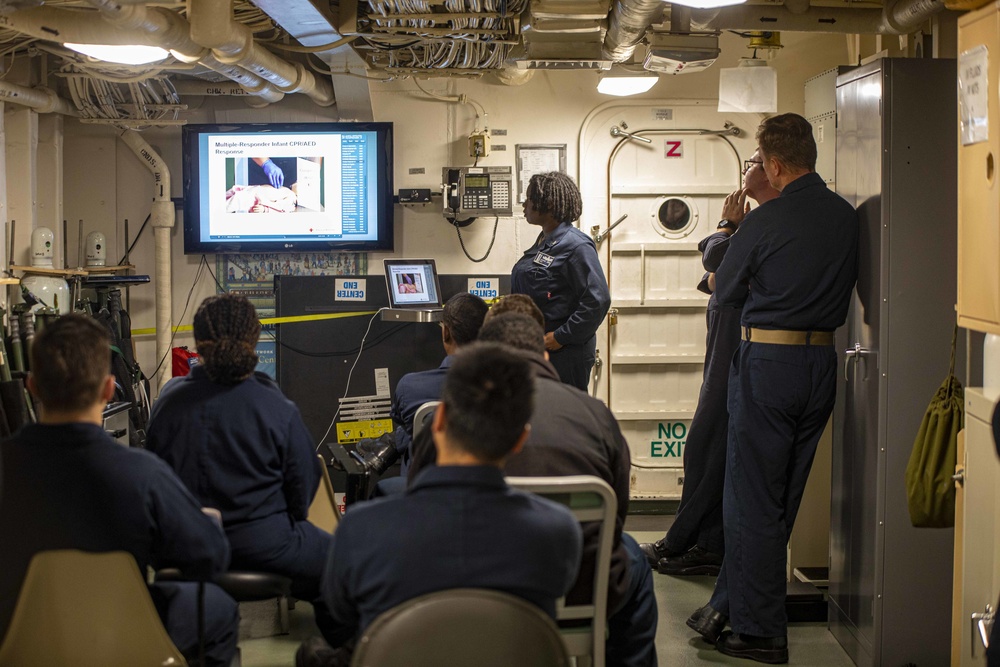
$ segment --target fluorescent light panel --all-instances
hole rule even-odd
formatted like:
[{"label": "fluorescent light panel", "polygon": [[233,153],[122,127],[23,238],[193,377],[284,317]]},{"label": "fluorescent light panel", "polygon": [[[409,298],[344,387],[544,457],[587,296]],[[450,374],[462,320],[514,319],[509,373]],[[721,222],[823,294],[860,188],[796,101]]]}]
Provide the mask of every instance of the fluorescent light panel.
[{"label": "fluorescent light panel", "polygon": [[743,4],[746,0],[671,0],[671,4],[676,4],[698,9],[706,9]]},{"label": "fluorescent light panel", "polygon": [[63,43],[66,47],[80,53],[102,61],[130,65],[141,65],[156,62],[163,60],[169,55],[166,50],[156,46],[134,45],[108,45]]},{"label": "fluorescent light panel", "polygon": [[626,96],[644,93],[651,89],[659,80],[659,76],[647,76],[639,75],[635,76],[605,75],[601,79],[598,85],[598,92],[604,94],[616,96]]}]

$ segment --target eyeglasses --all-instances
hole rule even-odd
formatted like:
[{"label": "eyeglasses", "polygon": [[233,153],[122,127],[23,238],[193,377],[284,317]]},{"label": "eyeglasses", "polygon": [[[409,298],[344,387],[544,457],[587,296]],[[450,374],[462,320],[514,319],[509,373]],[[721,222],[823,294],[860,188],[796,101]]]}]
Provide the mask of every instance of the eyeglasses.
[{"label": "eyeglasses", "polygon": [[743,174],[747,173],[755,165],[761,165],[763,162],[759,160],[745,160],[743,164],[744,164],[743,170]]}]

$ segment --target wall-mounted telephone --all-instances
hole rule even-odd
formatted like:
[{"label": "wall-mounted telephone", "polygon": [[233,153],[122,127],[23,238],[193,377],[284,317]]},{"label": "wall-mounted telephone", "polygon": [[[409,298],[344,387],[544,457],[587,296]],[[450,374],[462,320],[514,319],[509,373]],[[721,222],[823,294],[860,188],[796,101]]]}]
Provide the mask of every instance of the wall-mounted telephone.
[{"label": "wall-mounted telephone", "polygon": [[443,169],[444,213],[446,217],[458,220],[472,218],[479,216],[495,216],[504,217],[513,215],[512,200],[512,188],[513,176],[511,167],[496,166],[494,167],[456,167]]}]

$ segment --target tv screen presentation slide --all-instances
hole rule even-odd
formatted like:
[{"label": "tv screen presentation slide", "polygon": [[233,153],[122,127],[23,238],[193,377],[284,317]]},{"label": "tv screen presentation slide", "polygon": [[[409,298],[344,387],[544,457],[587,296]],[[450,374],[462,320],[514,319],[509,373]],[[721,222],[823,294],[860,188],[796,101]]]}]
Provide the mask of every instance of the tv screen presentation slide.
[{"label": "tv screen presentation slide", "polygon": [[361,241],[376,239],[378,232],[376,137],[376,132],[317,132],[294,133],[208,133],[201,135],[199,144],[201,236],[203,240],[238,241],[352,239]]}]

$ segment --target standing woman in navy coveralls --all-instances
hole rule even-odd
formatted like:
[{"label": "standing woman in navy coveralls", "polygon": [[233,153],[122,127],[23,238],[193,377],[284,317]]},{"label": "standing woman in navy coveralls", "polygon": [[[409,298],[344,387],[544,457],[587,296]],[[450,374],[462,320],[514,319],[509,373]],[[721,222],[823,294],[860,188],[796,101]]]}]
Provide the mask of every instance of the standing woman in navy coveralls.
[{"label": "standing woman in navy coveralls", "polygon": [[561,172],[550,172],[533,175],[527,188],[524,213],[528,224],[541,226],[542,230],[534,244],[512,268],[511,292],[527,294],[539,307],[545,318],[545,343],[552,363],[563,382],[587,392],[596,355],[596,331],[610,308],[609,288],[599,261],[593,240],[573,225],[582,212],[582,199],[579,189],[569,176]]},{"label": "standing woman in navy coveralls", "polygon": [[329,642],[340,639],[320,595],[320,583],[331,535],[307,522],[308,509],[318,489],[321,474],[312,439],[296,407],[267,375],[254,372],[258,359],[254,349],[261,329],[254,306],[244,297],[226,294],[207,298],[196,312],[193,324],[195,339],[202,363],[193,367],[189,375],[169,381],[153,407],[149,421],[147,448],[167,462],[202,505],[219,509],[231,548],[231,569],[270,572],[292,578],[292,596],[313,603],[317,624]]}]

